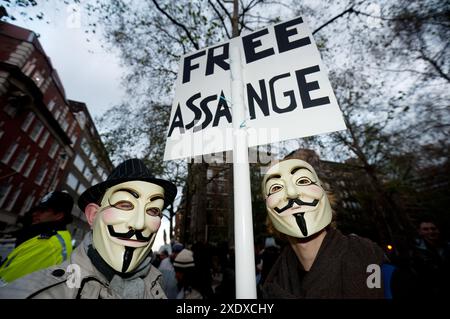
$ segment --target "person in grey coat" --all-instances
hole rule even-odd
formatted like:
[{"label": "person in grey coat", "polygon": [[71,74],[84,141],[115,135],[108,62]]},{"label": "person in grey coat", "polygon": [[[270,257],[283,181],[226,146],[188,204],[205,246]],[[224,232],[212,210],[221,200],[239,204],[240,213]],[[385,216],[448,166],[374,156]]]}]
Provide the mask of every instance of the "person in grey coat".
[{"label": "person in grey coat", "polygon": [[87,234],[83,241],[73,252],[69,260],[59,265],[36,272],[12,282],[0,288],[0,298],[40,298],[77,299],[81,298],[98,299],[116,298],[151,299],[167,298],[161,285],[161,274],[151,263],[151,249],[158,230],[161,224],[162,210],[174,200],[177,190],[175,185],[168,181],[153,177],[143,162],[138,159],[131,159],[122,163],[115,168],[106,181],[93,186],[85,191],[78,200],[78,205],[85,214],[92,231]]}]

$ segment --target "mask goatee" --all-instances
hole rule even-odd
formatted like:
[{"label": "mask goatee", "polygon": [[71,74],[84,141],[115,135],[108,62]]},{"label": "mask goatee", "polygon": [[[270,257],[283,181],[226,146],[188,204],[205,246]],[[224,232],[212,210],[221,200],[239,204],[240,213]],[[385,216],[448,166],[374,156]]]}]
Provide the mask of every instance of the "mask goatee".
[{"label": "mask goatee", "polygon": [[296,220],[297,224],[299,227],[303,235],[306,237],[308,234],[306,223],[304,216],[305,213],[299,213],[294,215]]},{"label": "mask goatee", "polygon": [[133,254],[135,248],[133,247],[127,247],[129,246],[125,247],[125,253],[124,251],[123,261],[122,272],[125,273],[129,266],[132,260]]}]

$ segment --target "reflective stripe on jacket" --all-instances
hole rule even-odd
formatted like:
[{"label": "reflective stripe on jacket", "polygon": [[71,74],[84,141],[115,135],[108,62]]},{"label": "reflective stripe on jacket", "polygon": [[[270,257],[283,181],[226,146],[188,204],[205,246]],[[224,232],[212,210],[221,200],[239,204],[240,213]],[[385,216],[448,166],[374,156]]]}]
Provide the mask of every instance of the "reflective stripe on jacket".
[{"label": "reflective stripe on jacket", "polygon": [[70,255],[72,251],[71,236],[68,230],[60,230],[50,237],[44,237],[40,235],[34,237],[24,242],[15,248],[8,256],[0,268],[0,280],[7,282],[11,282],[30,273],[64,262]]}]

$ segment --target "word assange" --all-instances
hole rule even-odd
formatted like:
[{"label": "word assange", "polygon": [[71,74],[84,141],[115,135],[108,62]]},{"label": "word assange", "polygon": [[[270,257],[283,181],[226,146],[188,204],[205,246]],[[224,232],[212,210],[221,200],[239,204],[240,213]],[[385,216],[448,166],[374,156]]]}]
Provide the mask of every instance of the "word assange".
[{"label": "word assange", "polygon": [[[276,75],[268,79],[259,79],[256,84],[246,83],[245,88],[250,121],[256,118],[256,105],[264,117],[270,116],[270,110],[279,114],[290,112],[296,109],[299,105],[295,97],[294,89],[298,89],[301,100],[301,107],[305,109],[330,104],[330,100],[328,96],[311,99],[309,92],[320,88],[318,81],[307,81],[306,76],[320,71],[319,64],[304,68]],[[191,129],[195,132],[202,130],[209,126],[217,127],[222,119],[229,123],[233,122],[228,100],[221,89],[220,93],[204,96],[199,92],[195,93],[187,99],[184,105],[178,102],[168,132],[169,138],[177,127],[181,135]],[[184,58],[183,69],[182,83],[190,82],[190,72],[200,68],[200,64],[195,62],[196,58],[206,55],[205,77],[214,73],[215,65],[226,71],[230,69],[230,64],[226,61],[229,57],[229,42],[221,45],[197,52]],[[275,26],[276,43],[280,54],[284,52],[312,44],[308,36],[292,41],[288,38],[297,33],[296,29],[291,27],[303,22],[300,17]],[[243,37],[242,41],[245,55],[245,60],[247,64],[269,57],[275,54],[274,48],[267,48],[256,52],[256,48],[263,45],[259,38],[269,33],[267,28]],[[296,87],[283,91],[283,96],[289,99],[288,105],[281,106],[275,93],[277,81],[295,76]],[[181,106],[186,107],[194,117],[188,124],[183,118]],[[221,48],[221,53],[217,54],[217,48]],[[200,121],[203,115],[203,122]]]}]

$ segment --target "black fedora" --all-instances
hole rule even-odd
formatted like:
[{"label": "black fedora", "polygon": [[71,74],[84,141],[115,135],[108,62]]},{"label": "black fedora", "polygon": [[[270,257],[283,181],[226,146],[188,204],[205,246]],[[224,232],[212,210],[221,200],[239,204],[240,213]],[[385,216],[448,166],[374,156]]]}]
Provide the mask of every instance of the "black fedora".
[{"label": "black fedora", "polygon": [[127,160],[117,166],[111,173],[106,180],[89,188],[81,194],[78,200],[78,205],[82,212],[89,203],[95,203],[99,205],[106,190],[112,186],[129,181],[143,181],[155,184],[163,187],[165,193],[164,208],[173,202],[177,193],[177,187],[171,182],[166,180],[155,178],[151,173],[142,160],[136,158]]}]

